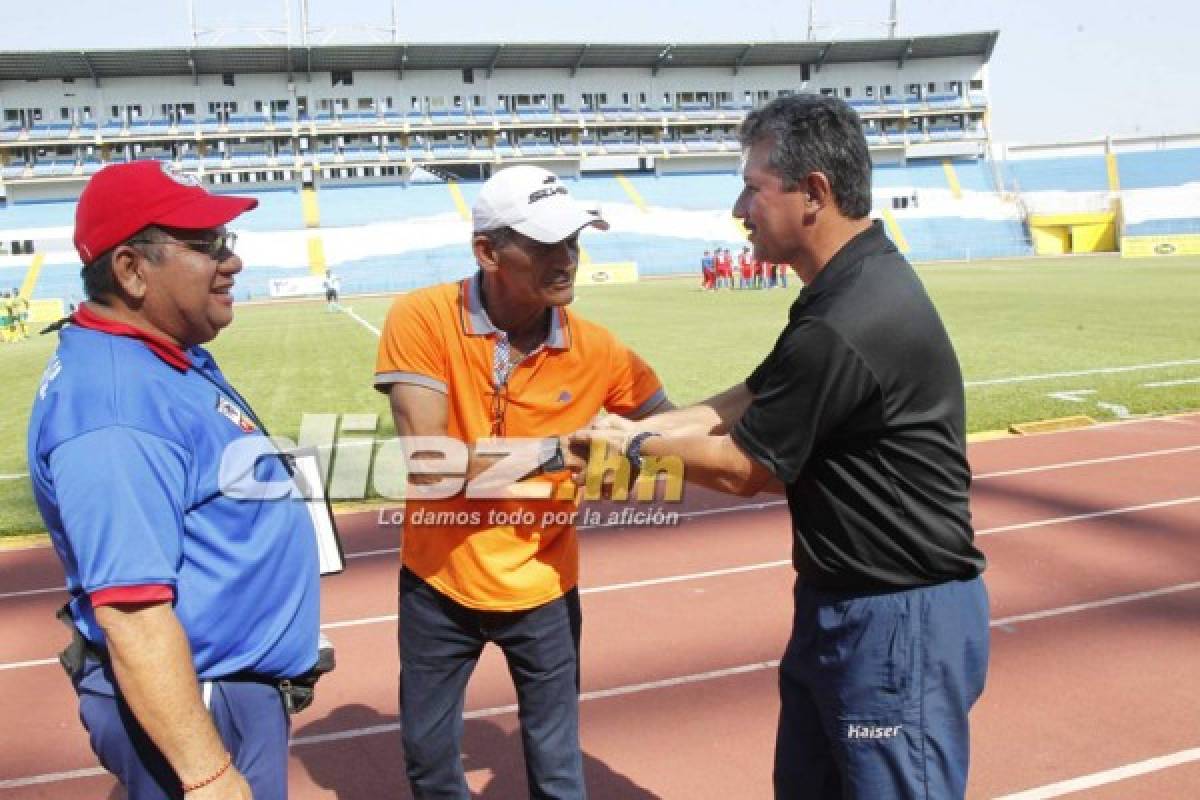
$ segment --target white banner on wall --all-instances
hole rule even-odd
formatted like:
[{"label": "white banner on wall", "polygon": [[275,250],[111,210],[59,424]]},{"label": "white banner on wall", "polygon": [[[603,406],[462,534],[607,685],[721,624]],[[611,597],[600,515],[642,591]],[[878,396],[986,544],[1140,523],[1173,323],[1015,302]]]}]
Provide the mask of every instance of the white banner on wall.
[{"label": "white banner on wall", "polygon": [[324,293],[322,276],[303,276],[290,278],[270,279],[269,284],[269,292],[271,297],[295,297],[311,295],[320,295]]}]

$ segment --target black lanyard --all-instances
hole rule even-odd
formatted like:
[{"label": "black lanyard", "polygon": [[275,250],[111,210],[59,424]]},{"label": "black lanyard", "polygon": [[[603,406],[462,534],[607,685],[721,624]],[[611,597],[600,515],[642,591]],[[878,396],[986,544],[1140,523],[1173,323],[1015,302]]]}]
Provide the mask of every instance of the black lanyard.
[{"label": "black lanyard", "polygon": [[[254,412],[248,403],[232,385],[227,382],[223,384],[203,369],[193,365],[193,370],[216,388],[224,398],[231,401],[255,423],[262,435],[270,441],[270,434],[266,427]],[[290,477],[295,478],[295,456],[291,454],[276,449],[276,454]]]},{"label": "black lanyard", "polygon": [[225,395],[232,396],[225,398],[230,400],[255,423],[260,432],[269,438],[270,434],[266,427],[258,417],[248,403],[233,386],[227,383],[223,384],[203,369],[193,366],[194,371]]}]

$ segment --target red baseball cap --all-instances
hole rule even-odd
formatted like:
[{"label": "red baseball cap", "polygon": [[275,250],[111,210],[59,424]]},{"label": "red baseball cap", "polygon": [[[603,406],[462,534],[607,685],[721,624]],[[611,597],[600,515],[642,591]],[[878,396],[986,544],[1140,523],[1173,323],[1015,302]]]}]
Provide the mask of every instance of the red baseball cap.
[{"label": "red baseball cap", "polygon": [[74,243],[83,263],[87,265],[150,225],[195,230],[216,228],[259,205],[255,198],[215,195],[205,190],[194,175],[172,172],[166,163],[150,160],[107,166],[93,176],[81,194],[76,210]]}]

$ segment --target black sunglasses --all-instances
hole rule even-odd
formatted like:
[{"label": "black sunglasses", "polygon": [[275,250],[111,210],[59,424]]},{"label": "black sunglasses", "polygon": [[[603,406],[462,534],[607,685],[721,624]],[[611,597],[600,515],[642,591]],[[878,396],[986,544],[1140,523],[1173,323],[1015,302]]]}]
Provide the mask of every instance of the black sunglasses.
[{"label": "black sunglasses", "polygon": [[224,232],[211,238],[194,240],[173,238],[159,241],[140,239],[129,240],[129,243],[166,245],[175,244],[186,246],[215,260],[219,260],[222,255],[226,253],[232,254],[235,249],[238,236],[232,232]]}]

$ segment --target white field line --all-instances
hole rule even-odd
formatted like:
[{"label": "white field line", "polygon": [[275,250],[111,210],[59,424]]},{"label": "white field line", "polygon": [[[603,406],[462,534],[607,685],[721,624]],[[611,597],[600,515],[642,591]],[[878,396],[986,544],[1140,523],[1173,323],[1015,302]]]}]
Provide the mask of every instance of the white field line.
[{"label": "white field line", "polygon": [[349,316],[376,336],[377,338],[381,336],[381,331],[373,325],[365,320],[350,308],[348,307],[341,307],[341,311]]},{"label": "white field line", "polygon": [[1060,378],[1115,374],[1183,366],[1191,366],[1200,364],[1200,359],[1171,361],[1115,367],[1026,375],[1001,378],[964,381],[964,386],[968,388],[1031,382],[1056,379]]},{"label": "white field line", "polygon": [[[1200,759],[1200,748],[1167,756],[1006,797],[999,800],[1041,800]],[[775,669],[779,666],[779,660],[769,660],[653,681],[631,684],[583,693],[580,697],[581,703],[698,683]],[[994,620],[989,627],[998,627],[1130,602],[1151,597],[1200,589],[1198,582],[1059,608]],[[382,724],[291,739],[292,748],[400,732],[400,722]],[[0,781],[0,789],[5,789],[59,782],[105,774],[100,767],[55,773],[50,773]],[[516,713],[516,705],[505,705],[464,712],[465,720],[481,719]]]},{"label": "white field line", "polygon": [[1095,773],[1003,796],[995,800],[1047,800],[1132,778],[1200,760],[1200,748],[1192,748]]},{"label": "white field line", "polygon": [[1191,379],[1187,379],[1155,382],[1151,382],[1142,384],[1143,388],[1165,388],[1185,385],[1200,384],[1200,378],[1195,378]]},{"label": "white field line", "polygon": [[[1126,366],[1018,376],[970,381],[965,381],[963,386],[970,388],[982,386],[1001,385],[1054,379],[1058,378],[1105,374],[1111,374],[1200,364],[1200,359],[1185,360]],[[351,316],[373,333],[377,337],[381,336],[380,330],[364,320],[348,308],[342,308],[344,312]]]},{"label": "white field line", "polygon": [[19,473],[0,474],[0,481],[19,480],[29,477],[29,472],[21,472]]}]

